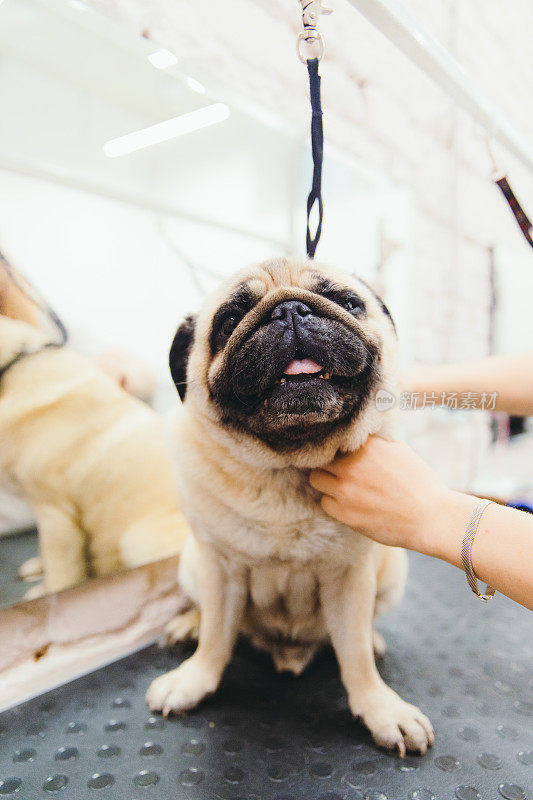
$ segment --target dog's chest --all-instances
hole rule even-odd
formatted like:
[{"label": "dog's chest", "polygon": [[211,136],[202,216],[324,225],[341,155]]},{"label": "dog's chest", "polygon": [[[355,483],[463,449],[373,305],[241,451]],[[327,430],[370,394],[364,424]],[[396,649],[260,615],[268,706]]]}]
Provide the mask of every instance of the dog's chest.
[{"label": "dog's chest", "polygon": [[181,502],[198,539],[213,543],[248,566],[271,562],[295,562],[301,564],[331,561],[344,564],[360,538],[344,526],[322,512],[315,496],[308,486],[307,476],[279,475],[263,484],[251,482],[227,486],[223,492],[215,485],[200,488],[190,484],[183,487]]},{"label": "dog's chest", "polygon": [[289,521],[268,523],[246,519],[234,520],[238,526],[238,534],[225,536],[225,544],[239,551],[241,558],[253,565],[259,560],[304,563],[333,559],[343,551],[343,537],[337,524],[313,515]]}]

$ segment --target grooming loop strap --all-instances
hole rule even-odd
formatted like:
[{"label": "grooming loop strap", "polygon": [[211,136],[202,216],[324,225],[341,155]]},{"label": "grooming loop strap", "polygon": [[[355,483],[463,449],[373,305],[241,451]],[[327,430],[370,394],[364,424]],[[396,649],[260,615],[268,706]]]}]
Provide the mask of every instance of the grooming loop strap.
[{"label": "grooming loop strap", "polygon": [[[307,219],[306,248],[308,257],[313,259],[321,235],[323,215],[323,204],[321,190],[323,154],[323,129],[320,84],[321,79],[318,71],[319,59],[307,60],[307,66],[309,75],[311,104],[312,110],[311,133],[313,169],[312,187],[307,200]],[[310,217],[314,204],[318,203],[318,221],[314,236],[310,231]]]},{"label": "grooming loop strap", "polygon": [[[312,187],[307,199],[307,215],[306,250],[309,258],[313,258],[321,235],[323,215],[323,204],[321,191],[323,154],[323,115],[321,103],[321,79],[318,71],[319,63],[325,52],[324,40],[317,27],[319,19],[321,13],[330,14],[332,9],[322,7],[322,0],[299,0],[302,10],[302,17],[303,29],[298,36],[297,43],[297,53],[301,61],[307,65],[309,77],[311,107],[312,109],[311,136],[313,167]],[[318,220],[315,232],[311,233],[310,219],[312,211],[316,204],[318,208]]]}]

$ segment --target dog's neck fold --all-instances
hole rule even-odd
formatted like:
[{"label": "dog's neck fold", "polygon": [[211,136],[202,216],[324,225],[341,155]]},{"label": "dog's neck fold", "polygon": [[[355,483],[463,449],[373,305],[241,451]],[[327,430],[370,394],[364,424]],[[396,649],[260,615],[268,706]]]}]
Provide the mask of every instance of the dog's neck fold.
[{"label": "dog's neck fold", "polygon": [[202,450],[209,454],[209,459],[220,462],[222,468],[230,464],[254,471],[257,475],[285,470],[301,472],[306,475],[312,469],[325,466],[331,462],[339,452],[345,453],[355,451],[365,443],[369,435],[381,430],[386,416],[370,407],[365,415],[365,424],[352,424],[347,427],[335,431],[318,446],[304,443],[298,451],[278,453],[272,450],[265,444],[251,434],[235,431],[222,425],[219,419],[213,416],[212,409],[200,410],[191,397],[184,405],[183,412],[191,415],[194,419],[193,429],[197,430],[202,443]]}]

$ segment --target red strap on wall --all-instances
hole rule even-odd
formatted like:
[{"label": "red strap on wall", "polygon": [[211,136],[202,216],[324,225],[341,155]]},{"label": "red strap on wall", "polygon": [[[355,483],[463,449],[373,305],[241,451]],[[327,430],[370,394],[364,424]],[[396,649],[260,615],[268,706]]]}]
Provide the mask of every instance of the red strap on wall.
[{"label": "red strap on wall", "polygon": [[494,181],[501,191],[510,207],[525,238],[533,248],[533,240],[532,236],[533,226],[516,197],[506,177],[504,176]]}]

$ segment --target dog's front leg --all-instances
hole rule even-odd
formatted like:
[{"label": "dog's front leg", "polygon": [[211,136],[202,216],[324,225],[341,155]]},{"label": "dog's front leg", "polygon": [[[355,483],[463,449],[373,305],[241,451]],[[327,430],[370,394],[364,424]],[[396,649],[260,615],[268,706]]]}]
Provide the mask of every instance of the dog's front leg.
[{"label": "dog's front leg", "polygon": [[35,597],[48,593],[61,591],[81,583],[87,578],[87,565],[85,549],[85,534],[78,525],[74,508],[54,506],[49,504],[34,504],[37,521],[41,556],[44,575],[44,582],[30,589],[31,596]]},{"label": "dog's front leg", "polygon": [[180,712],[194,707],[203,699],[217,689],[224,670],[231,658],[237,637],[239,633],[247,599],[247,584],[244,574],[232,572],[231,577],[226,573],[219,554],[208,545],[198,544],[199,557],[198,568],[195,578],[201,614],[198,646],[194,654],[179,667],[154,680],[148,690],[146,698],[151,710],[162,710],[165,715],[171,712]]},{"label": "dog's front leg", "polygon": [[375,566],[371,558],[367,558],[365,564],[347,568],[342,574],[326,575],[320,578],[320,597],[327,628],[338,660],[342,679],[348,695],[349,704],[353,714],[361,718],[370,731],[377,744],[392,749],[396,747],[403,758],[407,749],[423,753],[435,741],[431,723],[417,707],[402,700],[382,679],[377,670],[374,657],[372,628],[376,591],[376,577]]}]

